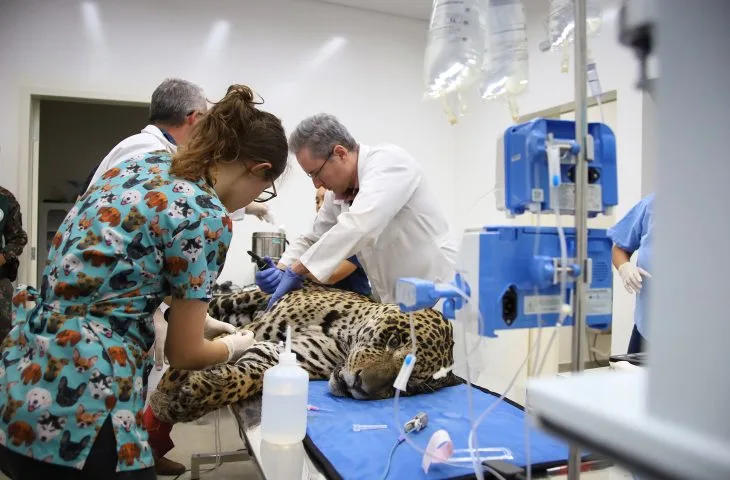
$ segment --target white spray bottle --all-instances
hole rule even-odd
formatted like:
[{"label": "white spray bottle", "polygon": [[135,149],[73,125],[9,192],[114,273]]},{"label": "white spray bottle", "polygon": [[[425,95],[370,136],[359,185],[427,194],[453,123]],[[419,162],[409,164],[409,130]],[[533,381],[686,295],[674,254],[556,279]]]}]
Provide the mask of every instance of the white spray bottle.
[{"label": "white spray bottle", "polygon": [[297,365],[295,354],[291,351],[291,327],[287,325],[287,332],[285,348],[279,355],[279,363],[266,371],[264,375],[261,420],[262,439],[270,443],[282,445],[293,444],[302,441],[306,435],[308,391],[309,375],[304,369]]}]

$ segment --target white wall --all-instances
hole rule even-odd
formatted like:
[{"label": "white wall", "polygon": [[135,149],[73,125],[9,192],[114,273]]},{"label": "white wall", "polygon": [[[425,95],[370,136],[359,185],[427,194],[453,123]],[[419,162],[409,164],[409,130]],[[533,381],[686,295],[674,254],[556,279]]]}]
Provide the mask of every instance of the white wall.
[{"label": "white wall", "polygon": [[[642,93],[635,88],[638,66],[632,51],[618,44],[615,13],[617,2],[607,1],[605,21],[601,35],[590,42],[590,49],[597,63],[603,91],[617,90],[616,130],[619,179],[619,205],[614,215],[619,218],[640,199],[642,180]],[[495,209],[494,195],[489,195],[470,210],[473,203],[495,185],[496,140],[512,122],[507,105],[494,102],[484,103],[474,94],[466,98],[469,112],[455,127],[458,160],[456,181],[462,208],[457,213],[455,224],[458,231],[475,226],[509,224],[502,213]],[[548,1],[525,1],[528,27],[530,84],[529,91],[519,99],[520,114],[525,114],[539,111],[574,101],[574,82],[571,46],[571,69],[567,75],[560,72],[561,54],[539,52],[538,43],[545,38],[545,23]],[[484,367],[479,382],[489,388],[502,389],[525,357],[529,332],[504,332],[498,340],[486,339],[479,363]],[[633,319],[631,307],[621,300],[615,307],[612,341],[612,351],[625,352]],[[623,292],[622,283],[614,281],[615,290]],[[523,395],[519,390],[514,397],[519,400]],[[524,384],[524,376],[517,384]]]},{"label": "white wall", "polygon": [[[25,0],[21,2],[3,2],[0,17],[0,104],[4,107],[0,122],[0,184],[16,192],[27,182],[20,175],[27,145],[28,92],[50,90],[80,95],[148,101],[153,88],[167,76],[179,76],[201,84],[211,100],[220,98],[230,83],[250,84],[267,101],[263,107],[281,117],[288,132],[306,116],[323,110],[338,115],[360,142],[367,143],[394,141],[411,152],[423,165],[448,216],[454,217],[455,196],[453,134],[442,124],[439,104],[422,102],[422,68],[426,22],[304,0],[211,0],[204,2],[193,0],[140,0],[83,2],[79,0]],[[313,186],[296,164],[279,186],[280,197],[270,202],[278,222],[285,225],[291,237],[305,230],[313,219]],[[241,253],[228,262],[222,277],[243,282],[252,265],[245,254],[252,231],[265,230],[258,220],[247,220],[242,227],[236,227],[231,253]],[[20,198],[24,216],[28,218],[27,199]]]}]

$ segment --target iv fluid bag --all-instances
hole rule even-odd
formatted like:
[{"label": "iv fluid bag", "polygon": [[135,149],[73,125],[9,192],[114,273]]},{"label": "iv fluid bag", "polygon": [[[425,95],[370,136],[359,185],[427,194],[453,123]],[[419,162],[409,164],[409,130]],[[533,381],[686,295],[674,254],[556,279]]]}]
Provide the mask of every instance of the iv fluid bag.
[{"label": "iv fluid bag", "polygon": [[485,33],[483,26],[483,0],[435,0],[429,27],[424,67],[427,97],[436,98],[457,91],[473,83],[481,74]]},{"label": "iv fluid bag", "polygon": [[[560,49],[573,41],[575,25],[574,18],[574,0],[550,0],[549,6],[548,23],[548,33],[552,51]],[[586,0],[586,27],[587,35],[594,35],[599,32],[602,24],[602,4],[601,0]]]},{"label": "iv fluid bag", "polygon": [[488,0],[487,21],[489,33],[488,38],[488,47],[485,62],[486,71],[480,92],[482,97],[489,100],[506,97],[510,101],[513,117],[517,115],[513,97],[522,93],[527,89],[528,79],[528,47],[524,6],[521,0]]}]

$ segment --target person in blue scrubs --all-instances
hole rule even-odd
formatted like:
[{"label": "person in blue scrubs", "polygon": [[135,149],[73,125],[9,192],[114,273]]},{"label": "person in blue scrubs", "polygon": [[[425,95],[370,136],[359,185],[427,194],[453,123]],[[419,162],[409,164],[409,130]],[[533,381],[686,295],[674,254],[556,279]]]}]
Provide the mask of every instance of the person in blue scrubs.
[{"label": "person in blue scrubs", "polygon": [[[624,286],[628,292],[636,294],[636,303],[634,317],[634,325],[629,343],[628,353],[644,352],[647,335],[648,305],[648,292],[651,282],[651,264],[653,249],[653,238],[654,220],[653,215],[655,194],[650,194],[644,198],[627,213],[615,226],[608,230],[608,235],[614,243],[612,251],[612,262],[622,279]],[[636,266],[629,260],[633,252],[638,252]]]}]

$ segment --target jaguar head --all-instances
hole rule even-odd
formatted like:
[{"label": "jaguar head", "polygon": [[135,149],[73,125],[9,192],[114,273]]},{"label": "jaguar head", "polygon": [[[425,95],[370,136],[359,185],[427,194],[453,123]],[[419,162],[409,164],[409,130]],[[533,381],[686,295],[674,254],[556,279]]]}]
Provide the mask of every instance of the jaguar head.
[{"label": "jaguar head", "polygon": [[[350,335],[348,353],[343,364],[337,366],[329,378],[329,386],[332,393],[338,396],[348,396],[362,400],[384,399],[394,396],[393,384],[407,355],[412,352],[411,328],[408,314],[402,313],[396,305],[377,304],[368,314],[372,317]],[[450,373],[437,379],[433,377],[440,369],[453,365],[453,346],[452,325],[436,310],[421,310],[413,314],[416,342],[416,362],[404,395],[430,392],[443,387],[458,384],[460,380]]]}]

